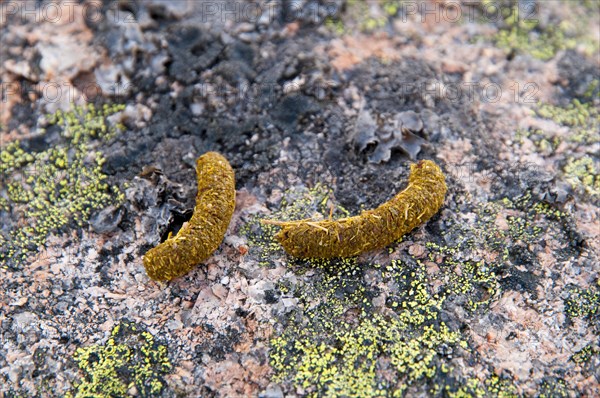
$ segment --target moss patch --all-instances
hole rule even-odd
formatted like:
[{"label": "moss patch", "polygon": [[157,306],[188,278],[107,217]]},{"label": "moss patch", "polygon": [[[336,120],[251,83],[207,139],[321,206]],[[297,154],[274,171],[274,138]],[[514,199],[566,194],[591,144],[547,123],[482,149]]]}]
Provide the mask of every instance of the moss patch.
[{"label": "moss patch", "polygon": [[110,126],[107,122],[107,117],[123,109],[123,105],[107,106],[98,109],[91,104],[85,107],[76,107],[70,112],[59,112],[48,116],[49,129],[59,129],[61,144],[39,151],[27,151],[19,141],[12,142],[0,150],[0,171],[2,178],[0,189],[0,216],[20,221],[8,230],[3,230],[0,236],[0,263],[3,267],[23,265],[29,255],[39,252],[51,232],[61,231],[70,226],[83,226],[94,212],[107,206],[123,203],[124,196],[118,188],[108,184],[102,169],[105,159],[102,152],[94,150],[98,142],[111,139],[119,130],[119,126]]},{"label": "moss patch", "polygon": [[74,359],[84,374],[83,380],[66,397],[75,398],[102,398],[132,396],[150,397],[159,395],[166,387],[166,383],[163,378],[172,368],[165,345],[158,344],[150,333],[131,322],[123,322],[112,330],[111,336],[105,344],[76,349]]}]

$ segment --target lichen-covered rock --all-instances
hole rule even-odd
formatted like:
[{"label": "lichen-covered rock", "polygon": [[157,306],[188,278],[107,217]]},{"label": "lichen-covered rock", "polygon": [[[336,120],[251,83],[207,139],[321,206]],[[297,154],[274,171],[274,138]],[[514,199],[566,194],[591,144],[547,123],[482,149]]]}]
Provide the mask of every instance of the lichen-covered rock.
[{"label": "lichen-covered rock", "polygon": [[[0,12],[0,79],[2,86],[0,124],[0,395],[10,397],[116,396],[191,397],[372,396],[523,397],[600,395],[600,358],[598,318],[600,216],[598,189],[599,76],[597,59],[598,2],[464,2],[332,1],[151,2],[3,2]],[[448,191],[442,209],[428,221],[384,248],[347,259],[305,260],[289,257],[274,238],[279,227],[259,223],[261,219],[295,220],[351,217],[385,202],[406,186],[410,162],[433,160],[445,174]],[[194,210],[196,158],[209,150],[224,154],[235,172],[237,193],[231,222],[219,250],[184,276],[162,284],[150,280],[141,257],[189,220]]]},{"label": "lichen-covered rock", "polygon": [[94,396],[101,397],[136,395],[145,397],[159,396],[166,386],[164,375],[171,371],[172,367],[166,346],[158,344],[153,336],[138,325],[130,322],[122,322],[111,331],[111,335],[105,344],[78,348],[75,352],[73,358],[84,375],[82,381],[75,384],[74,392],[65,396],[74,398]]}]

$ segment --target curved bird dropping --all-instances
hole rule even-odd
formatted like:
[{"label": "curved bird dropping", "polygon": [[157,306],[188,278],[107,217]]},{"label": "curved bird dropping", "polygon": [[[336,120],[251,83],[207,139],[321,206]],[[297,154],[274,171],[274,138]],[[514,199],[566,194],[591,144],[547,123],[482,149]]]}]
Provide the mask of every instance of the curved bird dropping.
[{"label": "curved bird dropping", "polygon": [[301,258],[326,258],[355,256],[364,252],[385,247],[430,218],[439,210],[443,203],[447,189],[444,176],[440,168],[433,161],[423,160],[411,166],[408,186],[393,198],[375,209],[364,211],[360,215],[336,220],[324,220],[320,221],[302,220],[285,222],[262,220],[266,223],[283,227],[275,236],[288,254]]},{"label": "curved bird dropping", "polygon": [[221,155],[215,152],[208,152],[197,159],[196,166],[198,189],[194,211],[190,221],[184,224],[176,236],[169,235],[168,239],[154,248],[150,249],[143,257],[144,266],[150,278],[160,281],[170,280],[183,275],[191,270],[199,263],[207,259],[218,247],[222,241],[232,216],[235,205],[235,186],[234,173],[228,161]]}]

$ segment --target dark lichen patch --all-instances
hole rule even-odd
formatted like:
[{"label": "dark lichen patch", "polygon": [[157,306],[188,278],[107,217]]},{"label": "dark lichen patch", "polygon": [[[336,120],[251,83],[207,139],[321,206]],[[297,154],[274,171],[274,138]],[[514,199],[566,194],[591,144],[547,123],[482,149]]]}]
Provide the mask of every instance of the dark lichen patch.
[{"label": "dark lichen patch", "polygon": [[503,289],[514,290],[530,293],[533,298],[537,297],[536,288],[541,277],[538,253],[543,250],[547,237],[553,237],[557,239],[559,245],[554,254],[558,261],[564,261],[577,258],[581,255],[583,248],[582,244],[583,238],[574,230],[572,216],[556,207],[535,198],[529,191],[528,193],[513,199],[505,198],[479,206],[477,210],[476,233],[467,235],[483,238],[467,240],[464,250],[472,250],[478,247],[497,253],[498,257],[491,266],[499,277],[499,281]]},{"label": "dark lichen patch", "polygon": [[537,398],[565,398],[573,396],[575,392],[570,390],[565,380],[561,378],[553,377],[546,377],[542,382],[538,391]]},{"label": "dark lichen patch", "polygon": [[[556,214],[542,205],[532,205],[531,194],[513,200],[507,199],[481,204],[472,208],[476,216],[473,225],[466,225],[455,218],[445,221],[454,234],[446,237],[446,244],[428,242],[425,246],[429,249],[428,260],[438,265],[442,274],[449,282],[446,288],[455,293],[464,295],[469,309],[474,311],[482,305],[487,305],[503,290],[517,290],[528,293],[535,297],[539,277],[534,274],[538,264],[532,246],[539,238],[543,227],[546,227],[544,212],[551,218]],[[497,220],[510,210],[513,215],[504,218],[506,225],[501,229],[497,224]],[[481,259],[481,253],[488,253],[488,260]]]},{"label": "dark lichen patch", "polygon": [[597,358],[600,353],[600,347],[596,344],[591,343],[586,346],[572,355],[570,359],[575,363],[582,364],[590,362],[595,355]]},{"label": "dark lichen patch", "polygon": [[509,259],[513,266],[500,266],[497,271],[502,285],[504,289],[517,291],[530,294],[533,299],[537,299],[538,295],[536,289],[540,278],[534,273],[536,264],[536,260],[531,253],[523,248],[516,247],[510,251]]},{"label": "dark lichen patch", "polygon": [[218,332],[209,324],[205,325],[207,334],[211,338],[207,338],[203,343],[196,346],[195,351],[200,360],[201,360],[202,355],[208,355],[216,361],[223,361],[226,355],[234,351],[235,345],[239,343],[241,334],[239,330],[229,326],[225,328],[224,332]]},{"label": "dark lichen patch", "polygon": [[476,378],[470,378],[463,381],[451,380],[442,388],[443,395],[452,398],[463,398],[486,397],[511,398],[516,398],[520,396],[516,387],[511,381],[493,374],[483,382]]},{"label": "dark lichen patch", "polygon": [[71,226],[80,228],[88,221],[94,212],[111,205],[118,205],[123,202],[124,196],[117,187],[109,185],[103,169],[105,158],[102,152],[94,150],[98,140],[109,141],[122,127],[109,124],[106,118],[124,108],[120,105],[110,106],[106,105],[99,109],[91,104],[85,107],[76,107],[70,112],[59,111],[47,117],[48,130],[58,130],[60,143],[40,151],[30,150],[27,143],[13,142],[0,150],[2,185],[0,189],[1,205],[0,216],[7,216],[14,224],[6,224],[0,234],[0,262],[5,266],[19,267],[27,260],[28,256],[39,253],[51,232],[60,232]]},{"label": "dark lichen patch", "polygon": [[111,331],[111,335],[105,344],[78,348],[72,357],[84,374],[83,378],[67,396],[73,398],[95,397],[100,398],[132,396],[151,397],[161,396],[166,387],[164,376],[170,372],[172,368],[168,355],[167,346],[158,343],[153,335],[146,331],[140,326],[125,320]]}]

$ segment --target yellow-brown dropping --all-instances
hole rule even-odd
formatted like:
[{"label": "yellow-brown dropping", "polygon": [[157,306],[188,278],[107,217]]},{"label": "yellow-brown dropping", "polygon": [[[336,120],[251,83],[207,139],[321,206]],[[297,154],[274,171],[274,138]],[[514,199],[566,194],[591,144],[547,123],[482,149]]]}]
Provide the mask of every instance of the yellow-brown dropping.
[{"label": "yellow-brown dropping", "polygon": [[364,211],[360,215],[336,220],[324,220],[320,221],[304,220],[285,222],[263,220],[263,222],[282,226],[276,237],[288,254],[301,258],[326,258],[355,256],[364,252],[385,247],[398,239],[432,217],[442,206],[447,190],[444,176],[440,168],[432,161],[424,160],[412,165],[407,188],[388,201],[375,209]]},{"label": "yellow-brown dropping", "polygon": [[149,277],[155,280],[165,281],[184,275],[201,262],[207,259],[218,247],[222,241],[232,216],[235,205],[235,186],[234,173],[228,161],[221,155],[215,152],[208,152],[197,159],[196,166],[198,189],[194,211],[191,219],[184,225],[176,236],[171,237],[156,247],[149,250],[142,259]]}]

